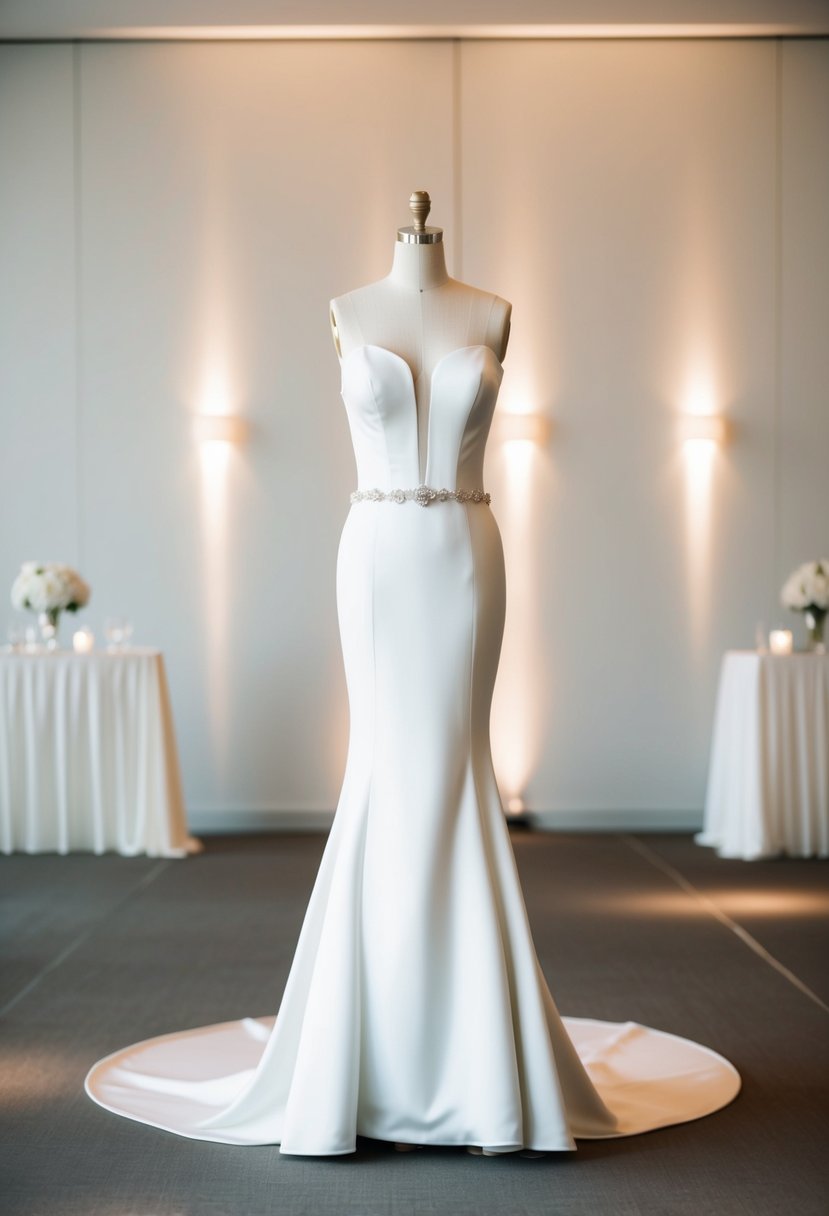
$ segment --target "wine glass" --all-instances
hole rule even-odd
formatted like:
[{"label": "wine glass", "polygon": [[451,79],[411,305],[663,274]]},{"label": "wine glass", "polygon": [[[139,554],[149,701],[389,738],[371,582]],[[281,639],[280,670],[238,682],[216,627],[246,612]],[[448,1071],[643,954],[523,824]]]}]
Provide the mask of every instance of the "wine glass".
[{"label": "wine glass", "polygon": [[7,646],[6,648],[8,652],[19,652],[23,650],[26,637],[25,627],[17,622],[15,622],[9,625],[7,632]]},{"label": "wine glass", "polygon": [[107,650],[112,654],[126,649],[133,632],[133,625],[127,618],[119,616],[105,618],[104,633],[107,643]]}]

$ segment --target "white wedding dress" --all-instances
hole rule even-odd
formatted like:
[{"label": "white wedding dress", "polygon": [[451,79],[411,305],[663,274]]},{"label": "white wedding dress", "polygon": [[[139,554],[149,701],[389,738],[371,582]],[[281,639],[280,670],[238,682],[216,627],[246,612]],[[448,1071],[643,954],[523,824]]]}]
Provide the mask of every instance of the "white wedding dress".
[{"label": "white wedding dress", "polygon": [[[125,1048],[94,1065],[85,1082],[90,1097],[113,1112],[192,1138],[238,1144],[280,1144],[282,1153],[331,1155],[353,1153],[357,1135],[402,1143],[481,1146],[499,1151],[573,1149],[575,1139],[620,1136],[700,1117],[731,1101],[740,1078],[729,1062],[703,1046],[636,1024],[560,1018],[537,959],[491,760],[488,722],[506,609],[504,565],[499,529],[487,501],[460,495],[425,502],[370,496],[353,502],[342,532],[337,565],[337,601],[350,709],[350,741],[343,787],[278,1013],[169,1034]],[[342,360],[342,388],[357,462],[359,491],[412,490],[420,481],[417,398],[409,364],[386,348],[364,343]],[[429,394],[425,484],[438,490],[481,491],[484,450],[504,369],[489,346],[471,345],[449,351],[434,369]]]}]

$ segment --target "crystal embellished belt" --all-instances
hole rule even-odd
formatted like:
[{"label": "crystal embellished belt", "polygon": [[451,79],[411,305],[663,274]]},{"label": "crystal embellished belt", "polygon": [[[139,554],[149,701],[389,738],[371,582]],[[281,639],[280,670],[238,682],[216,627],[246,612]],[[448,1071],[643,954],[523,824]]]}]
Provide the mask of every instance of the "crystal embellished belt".
[{"label": "crystal embellished belt", "polygon": [[378,489],[360,490],[351,493],[349,500],[353,503],[361,501],[390,501],[402,503],[410,499],[425,507],[431,502],[452,500],[460,502],[491,503],[491,494],[482,490],[462,490],[436,489],[422,484],[414,489],[396,489],[388,491],[382,491]]}]

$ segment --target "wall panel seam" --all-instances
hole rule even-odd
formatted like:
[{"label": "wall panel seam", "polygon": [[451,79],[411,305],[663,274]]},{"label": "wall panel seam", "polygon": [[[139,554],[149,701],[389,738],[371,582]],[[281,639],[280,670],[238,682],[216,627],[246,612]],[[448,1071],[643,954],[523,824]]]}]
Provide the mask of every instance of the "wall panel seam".
[{"label": "wall panel seam", "polygon": [[452,77],[452,142],[453,224],[454,228],[453,247],[453,277],[463,280],[463,217],[462,102],[463,40],[457,37],[453,40]]},{"label": "wall panel seam", "polygon": [[782,336],[783,315],[782,284],[783,197],[782,136],[783,39],[777,38],[775,47],[774,174],[774,364],[772,451],[773,570],[774,585],[772,589],[773,603],[777,603],[777,589],[781,583],[781,541],[782,531],[781,508],[781,431],[782,355],[783,351]]},{"label": "wall panel seam", "polygon": [[82,336],[82,193],[81,158],[82,145],[81,100],[82,46],[77,41],[73,47],[73,124],[73,210],[74,255],[73,264],[74,292],[74,387],[75,497],[76,561],[82,572],[84,556],[83,533],[83,412]]}]

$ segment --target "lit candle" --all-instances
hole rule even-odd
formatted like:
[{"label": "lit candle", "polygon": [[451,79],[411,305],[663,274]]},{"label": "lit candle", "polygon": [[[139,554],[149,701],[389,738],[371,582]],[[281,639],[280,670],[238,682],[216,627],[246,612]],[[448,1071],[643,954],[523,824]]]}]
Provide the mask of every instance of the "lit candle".
[{"label": "lit candle", "polygon": [[771,630],[769,638],[770,651],[773,655],[788,655],[792,653],[793,645],[793,636],[791,630]]},{"label": "lit candle", "polygon": [[93,650],[94,644],[94,636],[91,630],[87,626],[83,626],[76,631],[73,635],[73,644],[74,652],[78,654],[88,654]]}]

